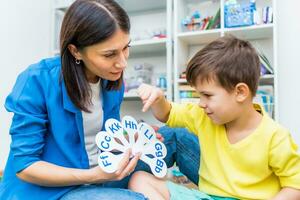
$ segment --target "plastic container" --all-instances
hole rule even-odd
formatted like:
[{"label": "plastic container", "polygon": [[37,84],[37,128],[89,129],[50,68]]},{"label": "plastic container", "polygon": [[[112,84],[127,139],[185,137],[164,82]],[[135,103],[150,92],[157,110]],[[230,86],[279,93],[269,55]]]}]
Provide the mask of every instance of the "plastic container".
[{"label": "plastic container", "polygon": [[256,9],[256,4],[254,0],[241,0],[239,1],[227,1],[225,4],[224,8],[225,26],[226,28],[237,27],[247,26],[254,25],[254,13]]}]

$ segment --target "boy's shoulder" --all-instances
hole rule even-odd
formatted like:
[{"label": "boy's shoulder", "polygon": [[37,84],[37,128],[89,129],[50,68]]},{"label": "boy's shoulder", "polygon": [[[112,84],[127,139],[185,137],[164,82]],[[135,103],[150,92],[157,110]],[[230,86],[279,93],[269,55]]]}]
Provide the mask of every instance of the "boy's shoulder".
[{"label": "boy's shoulder", "polygon": [[273,145],[272,146],[277,144],[287,138],[290,137],[290,132],[287,128],[275,121],[271,117],[267,116],[264,116],[265,118],[263,122],[264,131],[264,135],[268,138]]}]

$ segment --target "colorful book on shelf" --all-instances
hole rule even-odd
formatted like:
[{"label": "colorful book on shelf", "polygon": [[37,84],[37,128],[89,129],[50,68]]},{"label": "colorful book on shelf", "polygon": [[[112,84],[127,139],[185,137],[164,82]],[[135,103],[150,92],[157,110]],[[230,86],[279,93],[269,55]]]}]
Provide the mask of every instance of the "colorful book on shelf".
[{"label": "colorful book on shelf", "polygon": [[261,64],[261,75],[268,74],[273,74],[274,72],[273,67],[272,67],[270,62],[266,56],[261,52],[260,51],[259,56]]},{"label": "colorful book on shelf", "polygon": [[200,97],[198,93],[195,91],[180,91],[179,94],[180,98],[199,98]]},{"label": "colorful book on shelf", "polygon": [[267,6],[262,9],[263,15],[262,13],[263,17],[263,23],[267,24],[268,23],[272,23],[273,21],[273,11],[272,7],[268,6]]},{"label": "colorful book on shelf", "polygon": [[215,29],[220,28],[220,8],[219,8],[215,16],[209,20],[209,23],[207,27],[207,30],[211,29]]},{"label": "colorful book on shelf", "polygon": [[274,99],[274,90],[273,85],[263,85],[258,87],[256,95],[253,100],[253,102],[257,103],[263,106],[265,111],[272,117],[273,117]]}]

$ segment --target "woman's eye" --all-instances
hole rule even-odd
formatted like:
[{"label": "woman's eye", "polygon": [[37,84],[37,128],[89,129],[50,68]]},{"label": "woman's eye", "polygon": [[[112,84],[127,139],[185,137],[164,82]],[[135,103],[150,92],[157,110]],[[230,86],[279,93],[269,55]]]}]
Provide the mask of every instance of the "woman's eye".
[{"label": "woman's eye", "polygon": [[128,45],[122,50],[126,50],[130,48],[131,46],[132,45]]},{"label": "woman's eye", "polygon": [[114,54],[107,54],[103,56],[107,58],[113,57],[116,55]]}]

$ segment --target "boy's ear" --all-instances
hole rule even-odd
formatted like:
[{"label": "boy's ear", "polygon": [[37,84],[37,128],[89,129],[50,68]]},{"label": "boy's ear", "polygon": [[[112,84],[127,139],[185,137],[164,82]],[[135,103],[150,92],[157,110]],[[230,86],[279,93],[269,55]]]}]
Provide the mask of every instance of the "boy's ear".
[{"label": "boy's ear", "polygon": [[71,44],[69,44],[68,47],[68,49],[73,56],[75,58],[79,60],[83,59],[81,58],[81,54],[75,45]]},{"label": "boy's ear", "polygon": [[235,87],[235,91],[236,99],[238,102],[242,102],[246,100],[249,96],[250,95],[250,91],[248,85],[244,83],[238,83]]}]

